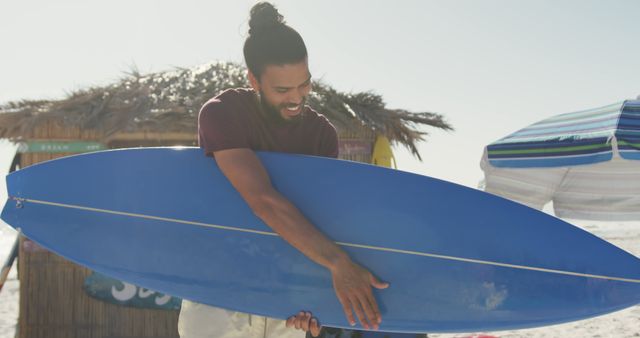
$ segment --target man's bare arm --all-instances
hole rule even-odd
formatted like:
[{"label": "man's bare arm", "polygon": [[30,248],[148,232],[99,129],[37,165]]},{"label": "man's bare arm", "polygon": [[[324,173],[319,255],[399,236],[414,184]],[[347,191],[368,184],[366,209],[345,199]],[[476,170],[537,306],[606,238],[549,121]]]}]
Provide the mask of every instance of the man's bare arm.
[{"label": "man's bare arm", "polygon": [[247,149],[230,149],[214,152],[214,156],[220,169],[258,217],[262,220],[285,240],[312,260],[325,267],[331,271],[335,290],[350,323],[355,324],[352,308],[365,328],[377,328],[381,318],[377,304],[372,292],[371,286],[381,289],[386,288],[388,284],[380,282],[367,270],[351,261],[348,255],[342,249],[310,223],[294,205],[273,188],[267,172],[253,150]]}]

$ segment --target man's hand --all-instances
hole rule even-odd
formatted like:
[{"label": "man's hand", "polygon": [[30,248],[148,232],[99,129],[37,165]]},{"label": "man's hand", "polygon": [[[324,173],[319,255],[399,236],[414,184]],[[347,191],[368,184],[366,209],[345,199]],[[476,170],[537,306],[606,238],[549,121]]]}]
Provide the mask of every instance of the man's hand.
[{"label": "man's hand", "polygon": [[354,312],[364,328],[368,329],[372,328],[377,330],[382,319],[377,303],[372,291],[372,286],[378,289],[386,289],[390,284],[379,281],[371,272],[349,260],[344,260],[331,269],[334,288],[350,325],[355,325]]},{"label": "man's hand", "polygon": [[307,332],[310,332],[313,337],[317,337],[320,333],[322,327],[318,324],[318,320],[312,316],[310,312],[301,311],[297,315],[289,317],[286,322],[286,328],[293,328]]},{"label": "man's hand", "polygon": [[352,262],[346,253],[334,242],[328,238],[306,219],[298,209],[272,186],[268,173],[255,153],[249,149],[230,149],[214,152],[215,159],[222,172],[247,203],[254,213],[286,241],[313,261],[331,270],[335,290],[350,324],[355,326],[354,312],[364,328],[368,329],[372,328],[377,329],[381,321],[381,317],[371,287],[382,289],[387,288],[388,284],[380,282],[366,269]]}]

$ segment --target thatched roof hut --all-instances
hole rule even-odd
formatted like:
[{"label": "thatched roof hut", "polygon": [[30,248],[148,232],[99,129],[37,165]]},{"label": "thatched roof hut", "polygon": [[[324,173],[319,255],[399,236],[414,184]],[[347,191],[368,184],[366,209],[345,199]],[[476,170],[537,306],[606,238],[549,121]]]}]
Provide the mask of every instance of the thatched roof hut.
[{"label": "thatched roof hut", "polygon": [[[247,86],[246,71],[243,67],[230,63],[212,63],[197,67],[143,75],[133,71],[115,84],[77,91],[60,100],[41,100],[10,102],[0,106],[0,137],[22,144],[15,161],[18,168],[70,154],[101,149],[146,146],[197,145],[197,115],[201,106],[214,95],[228,88]],[[177,337],[177,310],[142,309],[92,298],[84,289],[92,278],[92,272],[38,247],[35,243],[23,238],[19,250],[20,307],[17,337]],[[414,113],[399,109],[388,109],[380,96],[370,93],[344,94],[324,84],[316,82],[308,103],[330,119],[337,128],[340,141],[340,158],[370,162],[376,137],[382,136],[406,146],[420,159],[416,144],[426,136],[426,132],[420,130],[421,124],[447,130],[451,129],[441,115],[432,113]],[[148,296],[148,290],[139,289],[138,294]]]},{"label": "thatched roof hut", "polygon": [[[202,104],[216,94],[228,88],[248,86],[245,68],[233,63],[218,62],[187,69],[180,68],[171,71],[142,75],[135,70],[115,84],[78,91],[61,100],[27,100],[7,103],[0,106],[0,138],[7,138],[13,141],[22,141],[42,124],[52,120],[62,122],[62,126],[99,131],[102,142],[109,141],[118,133],[134,133],[142,131],[149,133],[194,133],[196,129],[197,115]],[[420,124],[448,130],[452,127],[438,114],[425,112],[415,113],[400,109],[388,109],[381,96],[371,93],[344,94],[320,82],[314,82],[314,89],[309,99],[309,104],[330,119],[339,130],[367,129],[386,136],[392,142],[398,142],[409,148],[416,157],[421,158],[415,144],[424,139],[426,132],[419,130]]]}]

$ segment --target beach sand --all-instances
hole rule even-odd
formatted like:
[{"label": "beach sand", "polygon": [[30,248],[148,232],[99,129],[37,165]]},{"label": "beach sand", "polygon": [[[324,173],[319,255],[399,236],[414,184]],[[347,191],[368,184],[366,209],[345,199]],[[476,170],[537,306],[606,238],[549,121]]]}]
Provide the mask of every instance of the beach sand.
[{"label": "beach sand", "polygon": [[[0,292],[0,338],[14,338],[18,315],[19,303],[19,283],[17,279],[17,259],[10,271],[8,278]],[[13,229],[1,222],[0,223],[0,264],[4,264],[5,260],[8,256],[16,238],[16,233]]]}]

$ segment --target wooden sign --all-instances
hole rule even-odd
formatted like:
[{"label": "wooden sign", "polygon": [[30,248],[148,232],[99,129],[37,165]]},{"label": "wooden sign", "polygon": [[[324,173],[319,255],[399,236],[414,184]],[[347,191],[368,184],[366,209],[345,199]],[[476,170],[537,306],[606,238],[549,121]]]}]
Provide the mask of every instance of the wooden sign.
[{"label": "wooden sign", "polygon": [[369,156],[372,152],[372,146],[371,142],[365,141],[363,140],[348,139],[344,140],[339,140],[339,153],[342,155],[365,155]]},{"label": "wooden sign", "polygon": [[21,153],[82,153],[102,150],[106,149],[106,146],[98,142],[77,142],[55,141],[31,141],[18,144],[18,152]]}]

